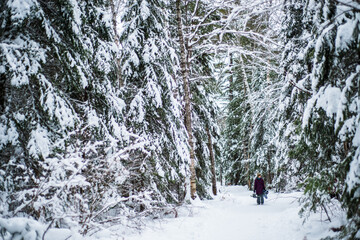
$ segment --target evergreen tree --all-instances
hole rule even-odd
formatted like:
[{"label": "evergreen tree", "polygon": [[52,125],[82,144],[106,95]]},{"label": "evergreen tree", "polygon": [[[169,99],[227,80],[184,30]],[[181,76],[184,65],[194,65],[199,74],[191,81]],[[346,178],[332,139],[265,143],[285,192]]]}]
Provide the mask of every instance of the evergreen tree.
[{"label": "evergreen tree", "polygon": [[[114,54],[112,40],[112,30],[104,15],[107,5],[103,0],[92,3],[85,1],[25,1],[22,5],[17,1],[6,1],[1,3],[1,47],[1,104],[1,181],[2,201],[6,202],[3,215],[14,216],[24,213],[43,220],[55,220],[57,226],[65,225],[69,219],[63,219],[63,215],[67,213],[73,216],[73,220],[85,223],[90,219],[87,214],[102,207],[108,200],[99,201],[98,197],[109,189],[107,183],[110,179],[99,177],[101,173],[110,172],[109,177],[113,178],[122,173],[115,168],[108,170],[110,162],[102,158],[109,150],[118,148],[122,141],[121,130],[123,100],[117,97],[116,89],[118,85],[115,78]],[[62,214],[58,209],[65,209]]]},{"label": "evergreen tree", "polygon": [[[176,86],[170,75],[174,73],[169,63],[176,60],[164,29],[166,15],[162,11],[165,2],[143,2],[141,7],[140,28],[133,31],[140,33],[138,40],[144,44],[137,63],[129,61],[136,59],[126,55],[127,43],[132,42],[134,35],[123,34],[124,53],[122,75],[125,86],[119,80],[117,57],[119,53],[114,42],[114,26],[111,21],[110,8],[107,1],[28,1],[22,6],[16,1],[1,2],[1,51],[0,55],[1,97],[0,143],[1,155],[1,201],[9,203],[0,211],[7,216],[30,215],[43,221],[52,221],[59,228],[81,223],[83,233],[96,230],[96,222],[115,223],[125,221],[131,216],[141,217],[151,214],[162,214],[169,203],[180,203],[184,197],[184,178],[186,174],[188,153],[180,106],[173,93]],[[124,15],[136,13],[128,7]],[[140,49],[133,47],[131,54]],[[128,26],[128,33],[134,25]]]},{"label": "evergreen tree", "polygon": [[[278,113],[279,123],[279,127],[276,139],[276,157],[275,159],[277,174],[274,184],[278,190],[296,188],[298,183],[304,180],[305,175],[303,165],[306,158],[301,152],[300,147],[304,146],[300,136],[301,134],[301,117],[304,111],[305,102],[309,97],[311,93],[301,80],[305,78],[306,74],[305,68],[300,66],[306,65],[302,57],[306,42],[300,40],[306,36],[310,36],[311,26],[308,19],[303,16],[303,9],[305,2],[300,0],[294,2],[288,1],[284,1],[284,15],[282,37],[284,44],[283,55],[281,61],[281,81],[282,85],[281,94],[279,102],[280,107]],[[292,151],[295,147],[299,147],[299,153]]]},{"label": "evergreen tree", "polygon": [[122,91],[126,104],[126,126],[146,141],[145,149],[135,151],[133,156],[129,158],[128,164],[134,165],[131,171],[135,171],[136,179],[127,179],[135,184],[131,194],[137,195],[142,192],[150,192],[156,196],[152,199],[162,206],[166,202],[179,203],[183,201],[185,193],[185,180],[188,170],[188,161],[189,153],[187,149],[185,130],[182,120],[181,105],[174,94],[178,87],[173,77],[174,73],[173,67],[177,62],[177,57],[173,48],[167,27],[168,21],[168,3],[163,1],[140,0],[136,1],[130,0],[125,2],[125,8],[121,17],[124,25],[120,37],[120,41],[123,47],[122,68],[122,78],[124,85]]},{"label": "evergreen tree", "polygon": [[[293,182],[301,182],[305,190],[302,213],[307,215],[311,211],[315,212],[320,208],[325,211],[329,220],[331,220],[330,208],[339,200],[348,212],[349,222],[340,237],[347,239],[355,238],[359,224],[359,215],[355,206],[360,202],[355,193],[359,189],[357,172],[358,170],[358,155],[357,133],[359,124],[359,64],[357,60],[359,49],[359,13],[354,5],[332,1],[299,1],[294,3],[286,5],[285,12],[287,14],[286,31],[288,41],[285,48],[284,79],[288,83],[286,90],[287,96],[283,113],[283,124],[288,126],[286,131],[290,132],[291,128],[295,130],[292,134],[295,139],[286,145],[288,156],[295,163],[292,167],[288,162],[287,167],[298,173]],[[297,49],[295,54],[292,49]]]}]

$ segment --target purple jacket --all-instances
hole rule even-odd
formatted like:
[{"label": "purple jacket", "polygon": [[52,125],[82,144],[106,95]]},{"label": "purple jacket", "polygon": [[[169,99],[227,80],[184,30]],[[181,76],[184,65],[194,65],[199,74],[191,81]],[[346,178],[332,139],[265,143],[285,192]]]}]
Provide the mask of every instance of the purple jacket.
[{"label": "purple jacket", "polygon": [[256,191],[256,194],[259,195],[263,194],[263,190],[265,190],[265,186],[264,181],[262,178],[256,178],[255,180],[254,187],[254,191]]}]

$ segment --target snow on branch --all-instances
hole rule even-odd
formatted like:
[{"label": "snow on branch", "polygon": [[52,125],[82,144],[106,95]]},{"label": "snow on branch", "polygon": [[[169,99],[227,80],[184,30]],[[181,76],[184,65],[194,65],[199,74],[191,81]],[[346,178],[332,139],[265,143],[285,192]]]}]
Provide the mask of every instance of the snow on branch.
[{"label": "snow on branch", "polygon": [[1,235],[3,240],[17,239],[36,240],[40,240],[40,237],[42,237],[44,233],[44,226],[38,222],[34,220],[31,219],[18,217],[19,218],[12,218],[8,219],[0,218],[0,229]]},{"label": "snow on branch", "polygon": [[336,0],[334,1],[345,6],[350,7],[353,11],[357,12],[360,12],[360,3],[358,2],[347,0],[348,1],[344,0]]}]

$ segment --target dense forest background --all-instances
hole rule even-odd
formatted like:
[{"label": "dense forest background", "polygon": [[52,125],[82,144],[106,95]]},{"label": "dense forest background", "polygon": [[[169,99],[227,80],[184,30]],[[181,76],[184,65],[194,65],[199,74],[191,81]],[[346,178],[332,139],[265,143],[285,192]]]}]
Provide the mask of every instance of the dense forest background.
[{"label": "dense forest background", "polygon": [[217,184],[251,185],[256,173],[261,171],[269,188],[279,191],[304,190],[301,213],[305,218],[312,212],[323,210],[330,221],[334,202],[340,202],[347,214],[348,221],[341,228],[337,239],[354,239],[360,226],[360,3],[356,0],[198,0],[194,1],[180,0],[6,0],[0,2],[0,213],[2,218],[27,216],[55,227],[80,226],[82,234],[88,234],[105,225],[122,224],[131,227],[137,227],[142,217],[162,217],[176,214],[175,206],[191,203],[193,198],[208,199],[217,194]]}]

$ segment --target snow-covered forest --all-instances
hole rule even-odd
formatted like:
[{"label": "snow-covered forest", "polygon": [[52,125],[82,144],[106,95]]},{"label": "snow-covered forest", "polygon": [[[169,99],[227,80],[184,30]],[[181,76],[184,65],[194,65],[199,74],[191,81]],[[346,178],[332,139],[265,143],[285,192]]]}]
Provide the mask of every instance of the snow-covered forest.
[{"label": "snow-covered forest", "polygon": [[360,0],[60,0],[0,0],[0,236],[4,239],[44,239],[48,229],[69,229],[85,239],[104,229],[116,226],[120,229],[141,229],[149,219],[177,218],[179,208],[215,198],[223,185],[241,185],[253,190],[253,181],[257,173],[261,172],[268,188],[277,193],[299,191],[299,214],[303,222],[320,212],[325,214],[322,221],[332,222],[336,217],[335,212],[342,211],[346,217],[327,239],[360,239]]}]

